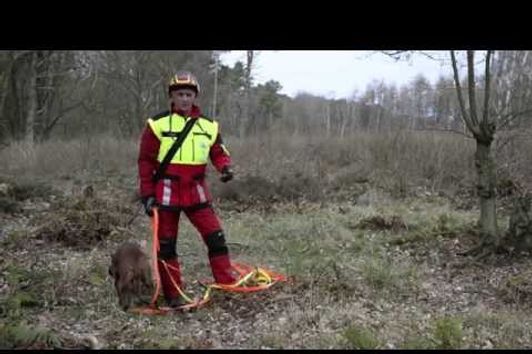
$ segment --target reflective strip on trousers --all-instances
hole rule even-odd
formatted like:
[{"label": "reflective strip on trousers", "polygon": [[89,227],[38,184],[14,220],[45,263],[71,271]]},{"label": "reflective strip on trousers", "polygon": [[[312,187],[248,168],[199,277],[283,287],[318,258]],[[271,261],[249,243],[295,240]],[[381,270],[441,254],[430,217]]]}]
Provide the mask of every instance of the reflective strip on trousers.
[{"label": "reflective strip on trousers", "polygon": [[164,179],[163,182],[163,190],[162,205],[170,205],[171,189],[171,180],[169,179]]},{"label": "reflective strip on trousers", "polygon": [[199,184],[197,184],[197,189],[200,199],[200,203],[205,203],[207,201],[203,187]]}]

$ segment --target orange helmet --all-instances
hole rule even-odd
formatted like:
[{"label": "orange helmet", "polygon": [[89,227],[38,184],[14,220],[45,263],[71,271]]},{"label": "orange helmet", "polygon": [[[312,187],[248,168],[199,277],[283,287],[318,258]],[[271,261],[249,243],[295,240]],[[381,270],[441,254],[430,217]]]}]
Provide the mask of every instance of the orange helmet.
[{"label": "orange helmet", "polygon": [[169,93],[174,90],[181,88],[189,88],[195,91],[198,96],[200,92],[200,86],[195,76],[191,73],[187,71],[180,71],[171,77],[168,85]]}]

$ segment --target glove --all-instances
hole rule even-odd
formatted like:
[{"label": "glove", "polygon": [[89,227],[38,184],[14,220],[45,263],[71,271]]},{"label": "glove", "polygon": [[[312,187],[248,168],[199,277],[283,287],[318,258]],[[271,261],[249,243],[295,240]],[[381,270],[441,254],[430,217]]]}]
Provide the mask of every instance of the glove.
[{"label": "glove", "polygon": [[225,183],[233,179],[234,175],[233,176],[233,172],[230,167],[226,166],[225,166],[222,171],[222,175],[220,179],[221,182]]},{"label": "glove", "polygon": [[155,197],[151,196],[147,197],[142,198],[142,203],[144,207],[145,211],[146,214],[151,217],[153,216],[153,212],[152,209],[155,205],[156,199],[155,201]]}]

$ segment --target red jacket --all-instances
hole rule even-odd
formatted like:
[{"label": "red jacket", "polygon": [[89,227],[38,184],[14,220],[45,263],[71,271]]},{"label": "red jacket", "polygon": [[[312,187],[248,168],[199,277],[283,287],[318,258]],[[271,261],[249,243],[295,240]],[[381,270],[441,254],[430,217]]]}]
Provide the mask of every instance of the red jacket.
[{"label": "red jacket", "polygon": [[[140,147],[138,159],[138,166],[140,185],[140,193],[141,197],[155,196],[158,203],[163,206],[176,207],[188,207],[209,202],[212,202],[212,198],[205,182],[206,165],[169,164],[166,170],[166,175],[171,176],[170,180],[163,178],[156,183],[153,182],[152,177],[159,165],[157,158],[159,151],[160,141],[153,132],[148,123],[141,136]],[[231,165],[231,158],[224,150],[221,145],[223,142],[219,133],[216,141],[211,148],[209,154],[210,159],[217,171],[222,172],[223,168]],[[189,117],[196,118],[202,115],[199,107],[194,105]],[[182,115],[183,113],[173,109],[173,112]]]}]

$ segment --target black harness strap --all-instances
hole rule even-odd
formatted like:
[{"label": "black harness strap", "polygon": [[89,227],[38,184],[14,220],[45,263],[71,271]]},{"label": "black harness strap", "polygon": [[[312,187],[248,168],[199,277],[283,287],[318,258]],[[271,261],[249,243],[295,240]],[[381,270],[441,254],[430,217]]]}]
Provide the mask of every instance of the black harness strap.
[{"label": "black harness strap", "polygon": [[169,150],[165,156],[158,169],[153,176],[153,182],[157,182],[163,175],[168,165],[178,150],[181,146],[197,120],[197,118],[190,118],[185,125],[182,131],[180,132],[178,137]]}]

